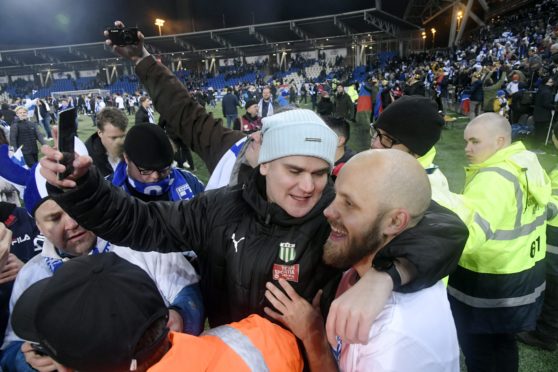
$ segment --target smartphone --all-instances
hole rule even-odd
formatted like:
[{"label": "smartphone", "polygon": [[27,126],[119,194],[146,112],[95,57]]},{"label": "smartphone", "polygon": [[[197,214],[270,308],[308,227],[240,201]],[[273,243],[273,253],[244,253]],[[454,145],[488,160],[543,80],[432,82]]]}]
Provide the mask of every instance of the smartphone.
[{"label": "smartphone", "polygon": [[45,349],[40,344],[36,343],[31,343],[31,348],[33,349],[34,353],[40,356],[48,356],[48,355]]},{"label": "smartphone", "polygon": [[58,174],[58,179],[61,180],[69,176],[73,171],[73,162],[75,157],[74,146],[74,141],[76,134],[76,108],[72,108],[61,111],[59,114],[58,139],[58,150],[63,153],[63,158],[58,162],[67,168],[64,172]]}]

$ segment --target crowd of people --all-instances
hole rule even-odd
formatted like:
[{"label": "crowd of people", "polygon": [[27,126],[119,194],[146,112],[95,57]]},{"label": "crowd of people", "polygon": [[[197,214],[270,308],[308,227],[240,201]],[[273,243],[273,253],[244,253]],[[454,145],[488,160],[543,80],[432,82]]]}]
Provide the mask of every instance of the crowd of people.
[{"label": "crowd of people", "polygon": [[[519,367],[517,340],[554,352],[558,341],[558,207],[557,170],[547,174],[534,154],[513,137],[512,124],[533,121],[537,138],[550,126],[555,104],[558,51],[557,6],[546,0],[528,9],[493,21],[460,47],[447,51],[393,58],[384,65],[369,65],[360,83],[351,78],[318,82],[262,84],[256,82],[228,88],[221,99],[223,120],[205,110],[217,99],[203,89],[192,88],[145,50],[141,32],[137,45],[111,46],[115,54],[130,61],[146,93],[92,97],[15,101],[2,107],[6,131],[0,131],[0,267],[1,330],[5,332],[0,367],[7,371],[103,371],[235,370],[314,371],[460,371],[460,349],[468,371],[517,371]],[[463,193],[451,193],[446,177],[436,164],[437,146],[451,107],[470,115],[464,134],[467,166]],[[64,163],[48,126],[58,111],[82,105],[97,130],[84,143],[75,137],[75,157]],[[206,185],[182,165],[194,163],[181,155],[193,150],[211,173]],[[356,154],[347,146],[351,133],[370,133],[369,149]],[[558,126],[551,126],[552,141],[558,149]],[[308,95],[313,109],[298,108]],[[68,177],[60,178],[66,164],[73,165]],[[135,122],[129,129],[128,116],[134,114]]]}]

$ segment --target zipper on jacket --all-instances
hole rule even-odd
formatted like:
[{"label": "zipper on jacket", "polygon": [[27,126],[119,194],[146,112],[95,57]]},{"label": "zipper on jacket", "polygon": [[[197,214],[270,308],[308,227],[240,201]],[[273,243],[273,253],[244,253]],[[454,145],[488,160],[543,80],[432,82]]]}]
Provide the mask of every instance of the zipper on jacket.
[{"label": "zipper on jacket", "polygon": [[521,168],[521,171],[524,172],[524,176],[526,181],[526,196],[525,205],[523,213],[524,213],[527,211],[528,203],[527,201],[529,197],[529,184],[527,175],[526,171],[527,173],[528,168]]}]

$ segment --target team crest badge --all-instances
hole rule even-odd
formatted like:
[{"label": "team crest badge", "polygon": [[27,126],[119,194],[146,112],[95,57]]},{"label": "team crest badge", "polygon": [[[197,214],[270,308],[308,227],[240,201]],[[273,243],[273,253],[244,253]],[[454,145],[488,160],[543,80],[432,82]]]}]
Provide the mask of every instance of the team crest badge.
[{"label": "team crest badge", "polygon": [[279,244],[280,248],[279,253],[279,257],[283,262],[288,263],[295,260],[296,255],[295,244],[287,243],[288,242],[283,242]]}]

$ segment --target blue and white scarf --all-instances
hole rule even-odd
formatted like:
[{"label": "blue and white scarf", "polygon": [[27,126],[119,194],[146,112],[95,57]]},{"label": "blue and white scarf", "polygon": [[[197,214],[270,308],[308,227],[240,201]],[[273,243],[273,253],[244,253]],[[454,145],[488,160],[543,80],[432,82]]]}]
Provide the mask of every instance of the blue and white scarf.
[{"label": "blue and white scarf", "polygon": [[146,183],[133,179],[127,175],[127,164],[122,160],[118,165],[113,175],[112,184],[125,190],[128,194],[132,194],[128,188],[130,184],[135,191],[145,195],[158,196],[170,192],[169,196],[171,201],[188,200],[194,197],[194,194],[192,189],[183,175],[177,168],[173,168],[170,174],[166,177],[158,182]]},{"label": "blue and white scarf", "polygon": [[[50,241],[46,240],[43,245],[43,250],[41,254],[44,258],[45,262],[53,274],[61,267],[63,263],[72,258],[70,257],[61,257],[54,245]],[[110,252],[111,248],[110,243],[105,241],[101,239],[97,239],[97,243],[95,247],[90,251],[89,255],[94,255],[102,253]]]},{"label": "blue and white scarf", "polygon": [[238,141],[223,155],[212,173],[210,178],[207,184],[205,189],[206,191],[219,188],[225,186],[229,185],[231,179],[231,175],[236,162],[239,155],[246,142],[249,137],[244,137]]}]

